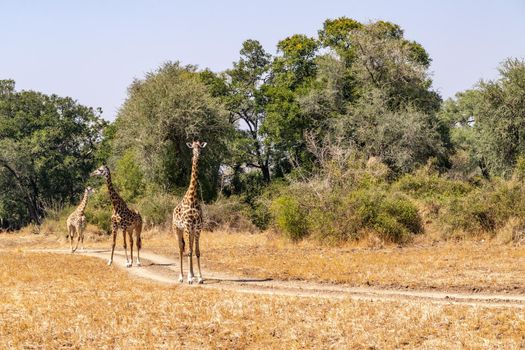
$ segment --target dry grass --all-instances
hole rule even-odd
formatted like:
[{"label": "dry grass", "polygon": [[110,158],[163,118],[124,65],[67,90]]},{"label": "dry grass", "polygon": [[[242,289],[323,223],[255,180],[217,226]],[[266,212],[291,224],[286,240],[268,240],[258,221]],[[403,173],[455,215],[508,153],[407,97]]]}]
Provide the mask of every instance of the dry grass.
[{"label": "dry grass", "polygon": [[517,348],[525,346],[525,315],[520,309],[438,305],[415,302],[377,302],[260,296],[217,291],[195,287],[169,287],[133,279],[123,271],[105,265],[103,261],[88,257],[14,252],[3,252],[0,261],[0,347],[19,349],[67,349],[74,348],[121,349],[222,348],[234,349],[245,348],[368,348],[418,348],[439,349],[462,348]]},{"label": "dry grass", "polygon": [[[246,276],[288,280],[292,279],[344,283],[357,286],[367,286],[473,292],[479,291],[525,293],[525,246],[515,246],[499,243],[495,240],[477,241],[467,240],[456,242],[424,243],[408,247],[369,248],[365,246],[322,247],[315,243],[306,241],[296,244],[285,241],[269,234],[251,234],[216,232],[203,232],[201,240],[203,268]],[[66,247],[68,243],[64,236],[26,234],[0,234],[0,248],[17,247]],[[177,242],[173,235],[153,230],[143,233],[143,244],[146,249],[174,258],[178,256]],[[109,237],[87,232],[87,247],[110,247]],[[123,240],[119,234],[118,245]]]},{"label": "dry grass", "polygon": [[[245,234],[211,233],[203,233],[201,240],[202,258],[206,268],[248,276],[279,279],[293,279],[345,283],[357,286],[371,286],[395,288],[430,289],[453,291],[471,291],[525,292],[525,248],[499,244],[494,241],[476,241],[444,242],[436,244],[427,243],[408,247],[388,247],[380,249],[354,246],[338,247],[320,247],[317,243],[305,241],[298,244],[290,243],[266,234],[249,235]],[[146,247],[161,254],[176,257],[178,253],[176,240],[171,236],[164,234],[151,235],[144,243]]]}]

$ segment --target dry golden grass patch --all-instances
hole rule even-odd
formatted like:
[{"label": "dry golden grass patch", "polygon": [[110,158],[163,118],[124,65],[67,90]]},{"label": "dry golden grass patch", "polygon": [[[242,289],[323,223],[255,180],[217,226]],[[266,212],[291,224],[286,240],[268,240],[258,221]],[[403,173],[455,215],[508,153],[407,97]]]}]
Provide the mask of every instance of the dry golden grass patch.
[{"label": "dry golden grass patch", "polygon": [[[405,247],[390,246],[378,249],[349,244],[342,247],[323,247],[314,242],[305,241],[292,243],[270,234],[250,234],[219,232],[203,232],[201,238],[201,248],[204,273],[208,270],[231,273],[237,275],[288,280],[292,279],[344,283],[357,286],[372,286],[388,288],[428,289],[471,292],[476,291],[525,293],[525,247],[499,243],[495,240],[476,241],[470,240],[434,243],[425,242]],[[24,234],[0,234],[0,249],[8,247],[15,248],[67,247],[68,243],[64,236]],[[143,248],[174,258],[178,257],[177,239],[172,235],[164,231],[151,230],[143,233]],[[110,248],[110,238],[88,231],[86,247]],[[117,244],[121,248],[123,236],[119,233]]]},{"label": "dry golden grass patch", "polygon": [[[254,277],[281,279],[294,279],[343,283],[359,286],[369,286],[418,289],[432,289],[462,291],[525,292],[525,248],[499,244],[494,241],[474,241],[444,242],[436,244],[428,243],[414,246],[402,247],[395,246],[378,249],[348,245],[343,247],[323,247],[313,242],[304,241],[296,244],[265,234],[245,234],[217,232],[212,233],[204,232],[201,238],[202,259],[206,268]],[[144,243],[145,247],[164,255],[174,257],[178,256],[177,242],[172,236],[165,234],[158,234],[149,236]]]},{"label": "dry golden grass patch", "polygon": [[232,349],[249,348],[409,348],[481,348],[500,347],[517,348],[525,345],[525,315],[522,309],[439,305],[416,302],[377,302],[265,296],[216,291],[197,287],[172,287],[150,283],[132,278],[122,270],[106,266],[102,260],[82,256],[5,252],[0,255],[0,347],[18,349],[65,349],[74,348],[121,349],[224,348]]}]

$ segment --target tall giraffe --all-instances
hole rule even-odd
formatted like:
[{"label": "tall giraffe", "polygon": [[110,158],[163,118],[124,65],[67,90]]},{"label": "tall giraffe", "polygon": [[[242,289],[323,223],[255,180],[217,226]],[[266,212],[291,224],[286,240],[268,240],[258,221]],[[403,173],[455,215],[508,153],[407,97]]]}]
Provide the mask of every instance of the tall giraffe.
[{"label": "tall giraffe", "polygon": [[198,272],[198,283],[203,284],[200,262],[200,253],[199,244],[200,232],[202,228],[202,210],[197,196],[198,176],[198,163],[201,149],[206,148],[206,142],[193,141],[193,143],[187,143],[187,146],[193,150],[191,179],[188,190],[179,204],[174,210],[173,217],[172,231],[177,233],[179,245],[180,271],[179,282],[183,283],[183,255],[185,247],[184,235],[188,236],[189,248],[188,260],[189,262],[189,269],[187,282],[191,284],[194,282],[193,265],[192,255],[194,242],[195,242],[195,254],[197,258]]},{"label": "tall giraffe", "polygon": [[[82,242],[82,250],[84,250],[84,236],[83,232],[85,228],[86,224],[86,219],[84,213],[85,208],[87,204],[88,198],[95,190],[89,186],[85,189],[83,197],[78,207],[69,216],[66,222],[70,243],[71,249],[71,253],[74,253],[78,248],[79,242]],[[78,235],[77,242],[75,247],[73,250],[73,242],[75,233]]]},{"label": "tall giraffe", "polygon": [[[122,199],[113,186],[111,179],[111,174],[109,169],[106,165],[102,165],[90,175],[93,176],[100,176],[105,178],[111,202],[113,207],[113,212],[111,218],[113,239],[112,244],[111,256],[108,262],[108,266],[112,264],[118,229],[121,228],[123,232],[123,246],[125,251],[126,261],[126,267],[131,267],[133,262],[133,233],[135,233],[137,253],[137,257],[136,262],[137,266],[141,266],[140,259],[142,220],[141,215],[137,212],[129,209],[124,200]],[[128,259],[126,236],[127,233],[129,235],[131,256],[131,260]]]}]

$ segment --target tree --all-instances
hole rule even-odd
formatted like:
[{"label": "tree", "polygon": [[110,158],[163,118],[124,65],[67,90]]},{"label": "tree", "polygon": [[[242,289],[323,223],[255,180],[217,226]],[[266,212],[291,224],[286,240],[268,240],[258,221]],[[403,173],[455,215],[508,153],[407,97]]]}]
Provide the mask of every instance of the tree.
[{"label": "tree", "polygon": [[474,158],[478,160],[480,167],[485,175],[510,176],[518,158],[525,155],[525,61],[518,59],[507,59],[499,68],[500,77],[496,80],[479,82],[475,88],[457,95],[456,99],[447,103],[442,115],[455,123],[453,131],[456,136],[454,140],[456,147],[463,147],[468,148]]},{"label": "tree", "polygon": [[264,87],[266,98],[265,110],[267,115],[262,129],[273,149],[274,153],[276,173],[282,175],[290,171],[294,162],[307,167],[308,159],[304,137],[304,132],[311,129],[317,128],[316,114],[304,113],[300,103],[301,98],[309,93],[317,73],[316,55],[319,45],[316,39],[296,34],[282,40],[277,45],[280,55],[274,58],[271,68],[271,72],[267,83]]},{"label": "tree", "polygon": [[442,139],[441,126],[435,115],[428,114],[410,105],[392,110],[388,104],[388,99],[384,91],[373,89],[349,107],[347,114],[339,118],[335,124],[334,135],[347,140],[348,146],[358,148],[367,158],[378,157],[393,171],[394,176],[412,171],[417,167],[425,164],[430,158],[435,157],[445,163],[447,155],[446,149]]},{"label": "tree", "polygon": [[345,140],[348,147],[354,147],[369,156],[381,157],[391,168],[394,175],[412,170],[432,157],[438,157],[441,166],[448,166],[447,150],[450,146],[449,133],[449,124],[441,121],[437,114],[441,103],[440,95],[432,89],[428,70],[431,59],[420,44],[405,39],[402,28],[390,22],[380,21],[363,24],[345,17],[327,20],[319,32],[319,42],[326,49],[324,54],[317,58],[317,72],[315,84],[311,84],[309,92],[299,99],[303,112],[316,115],[319,125],[317,138],[329,137]]},{"label": "tree", "polygon": [[428,71],[431,60],[423,48],[417,43],[404,39],[403,32],[399,26],[387,22],[379,21],[361,27],[351,33],[355,52],[355,58],[351,66],[350,71],[356,86],[356,90],[359,95],[373,88],[379,89],[385,92],[388,103],[393,109],[411,104],[423,111],[429,113],[435,113],[440,107],[441,99],[439,95],[430,88],[432,83]]},{"label": "tree", "polygon": [[225,75],[228,91],[228,96],[226,100],[226,106],[230,114],[230,120],[234,123],[240,122],[232,147],[235,163],[244,165],[250,168],[260,169],[264,183],[270,183],[270,163],[271,151],[261,131],[266,115],[264,108],[265,98],[262,88],[265,84],[270,67],[271,56],[266,52],[258,41],[248,40],[243,43],[240,53],[240,58],[238,62],[234,62],[232,69],[226,71]]},{"label": "tree", "polygon": [[185,143],[194,139],[208,142],[209,146],[202,155],[200,166],[200,181],[203,198],[208,199],[215,197],[219,179],[219,169],[226,150],[225,145],[231,134],[231,127],[223,107],[218,99],[213,97],[194,66],[182,66],[177,62],[168,62],[155,71],[147,74],[145,79],[134,81],[128,89],[128,96],[120,110],[115,123],[117,131],[113,143],[113,158],[119,158],[131,149],[138,163],[145,182],[152,188],[168,191],[186,187],[189,180],[191,169],[191,153]]},{"label": "tree", "polygon": [[476,173],[478,168],[484,177],[488,179],[490,175],[486,163],[484,156],[479,152],[479,140],[477,130],[475,127],[475,119],[480,101],[480,92],[477,90],[468,90],[466,91],[457,93],[454,99],[450,98],[444,102],[439,112],[439,118],[447,127],[450,131],[450,137],[447,146],[450,150],[453,156],[452,163],[453,168],[458,168],[460,175],[464,177]]},{"label": "tree", "polygon": [[336,19],[328,19],[323,24],[323,28],[318,31],[319,39],[323,47],[333,49],[348,66],[352,64],[354,50],[351,35],[354,31],[362,28],[364,26],[359,22],[346,17],[341,17]]},{"label": "tree", "polygon": [[3,209],[0,215],[18,227],[31,221],[39,225],[45,214],[46,205],[57,203],[68,203],[83,190],[84,182],[95,163],[95,154],[101,139],[101,133],[106,123],[100,117],[101,111],[81,105],[69,97],[50,96],[32,91],[16,91],[14,81],[0,81],[0,181],[4,190],[0,194],[0,202]]},{"label": "tree", "polygon": [[[208,70],[201,72],[201,78],[208,87],[213,96],[220,99],[228,112],[230,123],[236,127],[228,143],[229,157],[226,161],[227,165],[234,169],[234,177],[240,177],[240,173],[248,169],[258,169],[265,184],[270,182],[270,164],[271,152],[268,144],[261,131],[266,115],[264,107],[265,99],[263,87],[266,83],[270,67],[271,57],[257,40],[247,40],[242,44],[239,61],[233,63],[233,67],[220,74],[216,74]],[[240,187],[233,191],[238,193]]]}]

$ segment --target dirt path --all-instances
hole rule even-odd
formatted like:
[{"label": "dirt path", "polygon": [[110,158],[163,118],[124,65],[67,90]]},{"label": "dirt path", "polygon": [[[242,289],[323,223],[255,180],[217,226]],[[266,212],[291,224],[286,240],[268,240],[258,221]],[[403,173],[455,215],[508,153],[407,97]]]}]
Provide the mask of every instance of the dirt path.
[{"label": "dirt path", "polygon": [[[455,304],[476,306],[507,307],[525,308],[525,295],[513,294],[464,293],[417,290],[403,290],[360,287],[355,287],[339,284],[328,284],[300,281],[284,281],[268,279],[245,278],[203,269],[205,281],[202,285],[187,286],[193,288],[212,288],[239,292],[272,295],[279,295],[300,297],[339,298],[349,298],[361,300],[382,301],[410,301],[429,302],[443,304]],[[115,250],[114,267],[125,269],[134,276],[147,279],[166,284],[179,284],[178,279],[179,270],[178,261],[156,254],[147,251],[141,252],[142,267],[125,268],[124,252]],[[75,253],[72,258],[79,255],[94,257],[107,260],[110,254],[110,250],[86,250],[85,252]],[[30,251],[51,253],[70,254],[69,250],[63,249],[39,249]]]}]

